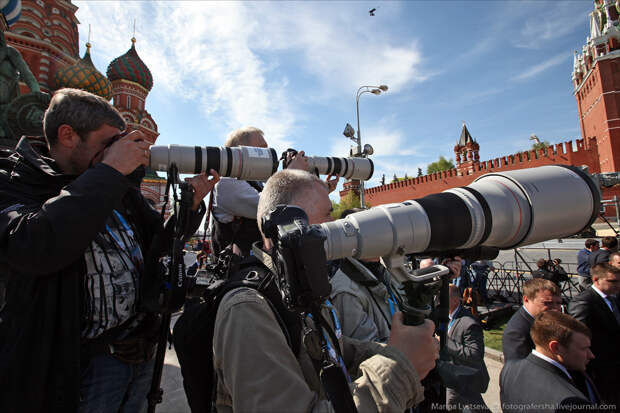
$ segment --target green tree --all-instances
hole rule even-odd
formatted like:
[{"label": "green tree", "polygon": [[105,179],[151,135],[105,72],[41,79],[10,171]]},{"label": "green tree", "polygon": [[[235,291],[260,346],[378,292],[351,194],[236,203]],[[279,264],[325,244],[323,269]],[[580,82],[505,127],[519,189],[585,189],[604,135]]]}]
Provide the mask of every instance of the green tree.
[{"label": "green tree", "polygon": [[427,166],[427,174],[431,174],[437,172],[448,170],[455,168],[455,167],[454,163],[452,159],[447,160],[444,156],[440,156],[438,161],[432,163]]},{"label": "green tree", "polygon": [[332,210],[331,214],[334,219],[339,219],[341,215],[345,210],[355,208],[360,208],[360,204],[361,205],[359,196],[353,191],[349,191],[345,196],[340,199],[340,203],[332,202]]},{"label": "green tree", "polygon": [[532,148],[530,149],[534,150],[545,149],[550,146],[550,143],[547,141],[543,141],[545,142],[536,142],[532,144]]}]

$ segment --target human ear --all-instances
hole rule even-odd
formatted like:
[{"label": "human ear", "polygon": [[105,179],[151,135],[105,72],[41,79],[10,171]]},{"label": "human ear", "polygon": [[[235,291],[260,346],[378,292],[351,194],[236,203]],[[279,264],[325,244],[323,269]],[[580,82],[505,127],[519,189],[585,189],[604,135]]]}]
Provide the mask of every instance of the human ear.
[{"label": "human ear", "polygon": [[66,124],[63,124],[58,127],[57,136],[57,140],[56,144],[64,147],[71,148],[75,147],[80,139],[80,138],[77,134],[72,127]]}]

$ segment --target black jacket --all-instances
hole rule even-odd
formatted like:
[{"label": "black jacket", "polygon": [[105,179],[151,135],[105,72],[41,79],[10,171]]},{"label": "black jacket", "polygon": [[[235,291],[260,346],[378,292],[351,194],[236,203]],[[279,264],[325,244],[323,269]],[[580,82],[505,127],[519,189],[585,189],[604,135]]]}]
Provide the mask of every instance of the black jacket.
[{"label": "black jacket", "polygon": [[619,402],[617,386],[620,379],[620,360],[618,353],[620,346],[620,326],[604,299],[590,286],[574,298],[569,304],[569,314],[588,326],[592,333],[591,350],[595,358],[588,363],[588,371],[605,400]]},{"label": "black jacket", "polygon": [[514,314],[506,325],[502,339],[502,348],[505,360],[522,359],[528,356],[534,347],[534,344],[530,336],[530,330],[534,320],[525,309],[524,307],[520,307],[518,311]]},{"label": "black jacket", "polygon": [[9,158],[0,159],[0,270],[8,275],[6,306],[0,316],[0,411],[75,411],[79,401],[81,312],[82,306],[82,278],[85,272],[84,252],[99,231],[103,231],[106,220],[114,208],[121,208],[128,213],[137,230],[137,237],[146,259],[146,265],[155,260],[155,249],[166,249],[166,241],[153,250],[153,238],[167,239],[159,214],[149,206],[140,193],[137,185],[111,167],[100,163],[78,176],[68,176],[55,171],[53,159],[42,157],[24,137]]},{"label": "black jacket", "polygon": [[594,410],[587,410],[592,404],[569,377],[561,370],[552,364],[530,353],[525,359],[508,361],[504,366],[500,375],[500,399],[504,413],[523,412],[553,412],[596,411]]},{"label": "black jacket", "polygon": [[588,262],[591,268],[597,264],[602,263],[606,263],[609,261],[609,257],[611,253],[612,252],[606,249],[601,248],[591,253],[588,258]]}]

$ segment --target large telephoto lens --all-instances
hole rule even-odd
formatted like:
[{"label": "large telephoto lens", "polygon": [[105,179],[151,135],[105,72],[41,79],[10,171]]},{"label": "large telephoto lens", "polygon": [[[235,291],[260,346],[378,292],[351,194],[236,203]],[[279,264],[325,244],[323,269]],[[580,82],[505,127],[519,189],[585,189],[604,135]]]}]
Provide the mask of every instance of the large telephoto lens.
[{"label": "large telephoto lens", "polygon": [[[214,169],[222,176],[239,178],[244,180],[265,181],[278,170],[278,158],[275,150],[271,148],[264,148],[243,146],[233,147],[208,147],[173,145],[166,146],[151,146],[150,151],[150,168],[159,171],[167,171],[172,163],[176,164],[179,173],[192,174],[197,174]],[[374,166],[371,160],[366,158],[345,158],[309,156],[308,163],[310,172],[317,172],[322,175],[338,175],[347,179],[368,180],[373,176]]]},{"label": "large telephoto lens", "polygon": [[350,158],[328,157],[320,157],[312,156],[307,158],[312,171],[316,168],[321,175],[338,175],[346,179],[370,180],[374,172],[374,164],[369,158]]},{"label": "large telephoto lens", "polygon": [[477,247],[482,246],[507,249],[551,239],[574,235],[590,226],[599,214],[601,196],[598,187],[588,174],[576,167],[556,165],[483,175],[467,186],[400,203],[381,205],[320,226],[327,239],[325,244],[328,260],[346,257],[369,258],[416,253],[429,253]]},{"label": "large telephoto lens", "polygon": [[179,173],[192,174],[198,174],[212,169],[218,172],[221,176],[238,178],[243,180],[264,181],[276,172],[278,167],[278,157],[274,149],[244,146],[232,147],[208,147],[173,145],[166,146],[151,146],[150,151],[150,167],[155,170],[162,171],[167,171],[172,163],[176,164]]}]

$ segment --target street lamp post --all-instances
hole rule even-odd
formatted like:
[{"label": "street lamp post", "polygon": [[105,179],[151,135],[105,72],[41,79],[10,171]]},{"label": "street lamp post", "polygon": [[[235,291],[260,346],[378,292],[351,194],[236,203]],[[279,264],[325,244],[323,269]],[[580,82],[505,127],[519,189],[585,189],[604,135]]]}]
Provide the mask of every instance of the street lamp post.
[{"label": "street lamp post", "polygon": [[[359,100],[362,94],[367,93],[371,93],[377,95],[388,90],[388,85],[381,85],[379,86],[361,86],[358,90],[356,96],[356,103],[357,125],[357,152],[356,156],[363,157],[364,153],[362,152],[361,139],[360,127],[359,110]],[[364,181],[360,179],[360,184],[359,188],[360,194],[360,205],[363,209],[365,207],[364,198]]]}]

